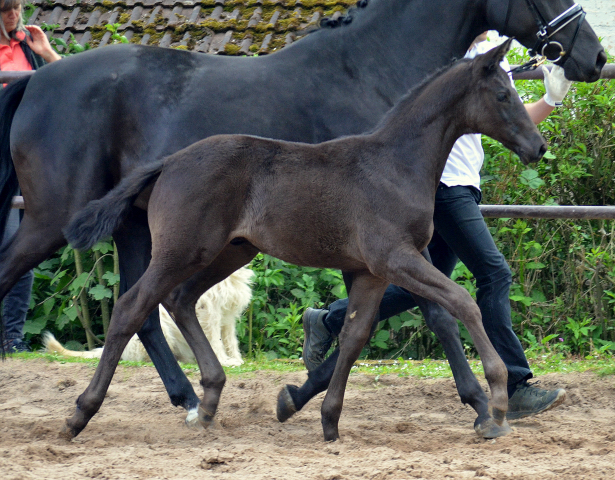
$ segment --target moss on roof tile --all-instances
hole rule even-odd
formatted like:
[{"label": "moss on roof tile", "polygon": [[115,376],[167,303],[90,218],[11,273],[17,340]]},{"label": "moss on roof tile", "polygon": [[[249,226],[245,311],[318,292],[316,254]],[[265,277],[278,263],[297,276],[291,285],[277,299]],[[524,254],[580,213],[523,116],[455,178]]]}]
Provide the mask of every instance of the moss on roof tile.
[{"label": "moss on roof tile", "polygon": [[[342,11],[355,4],[356,0],[204,0],[197,1],[139,0],[83,0],[79,2],[71,0],[34,0],[34,4],[41,9],[34,23],[39,24],[46,23],[56,6],[62,6],[67,18],[79,7],[78,20],[68,29],[65,21],[54,30],[53,36],[62,37],[67,31],[74,34],[78,42],[85,32],[91,34],[91,47],[97,46],[106,30],[105,25],[109,18],[108,12],[118,12],[116,23],[120,23],[123,31],[129,29],[133,32],[130,43],[139,43],[145,33],[150,35],[148,44],[157,45],[167,31],[172,34],[172,43],[188,43],[181,48],[190,50],[196,48],[197,41],[205,37],[232,31],[233,40],[225,45],[220,53],[231,55],[245,54],[240,51],[243,40],[250,36],[249,53],[265,53],[274,51],[285,46],[287,34],[297,32],[309,25],[317,12],[320,18]],[[100,24],[86,27],[92,13],[96,9],[100,10],[104,19]],[[258,22],[254,24],[249,22],[259,8]],[[194,9],[200,7],[195,22],[188,22],[196,13]],[[272,35],[264,51],[263,43],[267,35]],[[139,9],[137,20],[132,20],[135,9]],[[187,33],[190,39],[182,39]],[[277,11],[276,20],[271,21]],[[157,12],[151,22],[153,12]],[[213,41],[209,51],[213,51]],[[169,24],[170,17],[174,21]]]}]

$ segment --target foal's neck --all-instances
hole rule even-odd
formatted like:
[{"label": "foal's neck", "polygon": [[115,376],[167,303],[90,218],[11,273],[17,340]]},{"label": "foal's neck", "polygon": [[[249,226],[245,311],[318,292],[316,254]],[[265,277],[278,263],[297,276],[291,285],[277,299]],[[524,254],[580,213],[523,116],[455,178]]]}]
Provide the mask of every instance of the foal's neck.
[{"label": "foal's neck", "polygon": [[468,63],[454,65],[441,74],[436,76],[402,99],[387,115],[377,130],[372,134],[372,138],[388,152],[387,158],[392,158],[398,169],[415,171],[420,168],[423,179],[432,178],[437,185],[453,145],[460,136],[474,131],[465,114],[468,94],[472,84]]}]

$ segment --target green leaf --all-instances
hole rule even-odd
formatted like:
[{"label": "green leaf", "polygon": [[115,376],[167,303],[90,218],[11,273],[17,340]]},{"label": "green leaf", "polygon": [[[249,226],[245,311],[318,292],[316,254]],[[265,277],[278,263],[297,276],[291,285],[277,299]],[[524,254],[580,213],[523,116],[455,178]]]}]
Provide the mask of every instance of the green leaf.
[{"label": "green leaf", "polygon": [[106,241],[101,241],[94,245],[92,248],[93,251],[97,251],[101,253],[101,254],[105,254],[113,251],[113,247],[111,243]]},{"label": "green leaf", "polygon": [[390,334],[388,330],[380,330],[375,334],[373,338],[375,342],[385,342],[389,340]]},{"label": "green leaf", "polygon": [[64,309],[63,313],[71,320],[69,321],[74,321],[78,316],[78,314],[75,305],[71,305],[70,307]]},{"label": "green leaf", "polygon": [[62,314],[56,319],[55,324],[58,330],[63,330],[66,325],[70,323],[70,319],[66,314]]},{"label": "green leaf", "polygon": [[291,294],[296,298],[301,299],[305,297],[305,291],[298,288],[296,288],[291,290]]},{"label": "green leaf", "polygon": [[528,262],[525,267],[527,269],[541,269],[546,267],[546,265],[540,262]]},{"label": "green leaf", "polygon": [[71,284],[69,288],[73,293],[78,293],[84,286],[89,277],[89,273],[88,272],[84,272],[76,278]]},{"label": "green leaf", "polygon": [[391,329],[392,328],[395,332],[399,332],[402,327],[402,322],[400,317],[399,316],[395,316],[388,319],[388,323]]},{"label": "green leaf", "polygon": [[26,320],[26,321],[23,327],[23,333],[26,333],[36,335],[40,334],[45,328],[47,324],[47,320],[49,319],[49,316],[43,316],[33,320]]},{"label": "green leaf", "polygon": [[45,315],[50,315],[50,314],[53,309],[55,305],[55,299],[53,298],[48,298],[43,304],[43,308]]},{"label": "green leaf", "polygon": [[510,295],[510,300],[517,302],[523,303],[526,306],[530,306],[532,301],[531,297],[527,297],[522,295]]},{"label": "green leaf", "polygon": [[112,298],[113,294],[112,290],[98,283],[97,285],[89,289],[88,294],[92,296],[94,299],[99,301],[105,298]]},{"label": "green leaf", "polygon": [[108,271],[101,277],[106,281],[108,286],[112,286],[116,284],[120,281],[120,275],[110,271]]}]

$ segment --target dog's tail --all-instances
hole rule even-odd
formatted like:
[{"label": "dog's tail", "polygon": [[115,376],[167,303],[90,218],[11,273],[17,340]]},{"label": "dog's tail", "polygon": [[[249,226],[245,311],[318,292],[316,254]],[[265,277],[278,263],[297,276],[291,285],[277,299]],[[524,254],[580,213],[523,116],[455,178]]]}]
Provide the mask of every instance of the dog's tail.
[{"label": "dog's tail", "polygon": [[42,340],[46,352],[51,353],[56,353],[63,356],[86,358],[100,358],[102,354],[103,348],[99,348],[89,351],[75,351],[66,349],[49,331],[45,331],[42,336]]},{"label": "dog's tail", "polygon": [[100,199],[89,202],[85,208],[75,214],[68,225],[64,230],[65,237],[74,248],[81,250],[88,250],[101,239],[111,236],[129,212],[135,200],[143,190],[156,180],[163,168],[164,160],[160,160],[138,168],[125,178],[113,189]]}]

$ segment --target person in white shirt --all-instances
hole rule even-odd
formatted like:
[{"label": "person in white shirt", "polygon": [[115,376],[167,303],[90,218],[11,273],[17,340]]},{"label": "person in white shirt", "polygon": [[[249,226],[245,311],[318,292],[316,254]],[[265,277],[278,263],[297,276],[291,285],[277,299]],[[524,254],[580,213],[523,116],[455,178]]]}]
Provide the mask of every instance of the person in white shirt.
[{"label": "person in white shirt", "polygon": [[[434,233],[427,250],[435,267],[450,277],[458,260],[462,261],[475,277],[477,290],[476,299],[481,312],[485,329],[496,350],[508,368],[509,409],[507,419],[516,419],[540,413],[555,407],[565,400],[564,389],[544,390],[526,382],[533,376],[520,342],[512,328],[509,294],[511,282],[511,273],[504,257],[498,250],[479,209],[480,195],[480,171],[484,158],[480,134],[469,134],[460,138],[451,151],[436,194],[434,216]],[[344,322],[348,300],[337,300],[326,309],[307,309],[303,316],[305,337],[302,359],[311,372],[323,362],[333,340],[340,332]],[[546,93],[542,99],[524,106],[532,119],[537,124],[544,120],[563,99],[572,83],[565,79],[562,67],[554,65],[551,71],[543,67]],[[415,307],[417,303],[410,293],[401,287],[390,285],[384,295],[374,326],[380,321]],[[466,54],[466,58],[471,58],[494,47],[486,42],[487,31],[476,39]],[[504,60],[501,66],[509,71],[508,62]],[[424,312],[429,326],[429,313]]]}]

